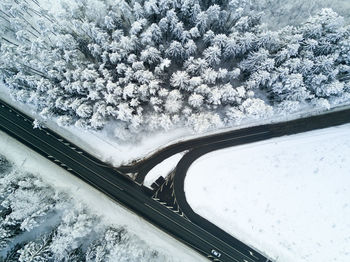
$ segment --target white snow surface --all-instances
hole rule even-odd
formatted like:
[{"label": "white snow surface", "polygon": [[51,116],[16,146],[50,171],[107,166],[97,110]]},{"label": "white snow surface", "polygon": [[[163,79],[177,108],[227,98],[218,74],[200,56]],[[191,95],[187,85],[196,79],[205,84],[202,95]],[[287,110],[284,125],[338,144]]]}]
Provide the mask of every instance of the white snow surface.
[{"label": "white snow surface", "polygon": [[157,228],[104,195],[58,166],[50,162],[35,152],[15,140],[4,133],[0,131],[0,153],[20,168],[24,170],[40,177],[46,182],[56,189],[68,193],[76,202],[86,204],[94,213],[101,215],[103,220],[108,224],[119,226],[124,226],[130,232],[134,234],[157,250],[168,258],[165,262],[202,261],[208,261],[191,249],[176,240]]},{"label": "white snow surface", "polygon": [[55,118],[49,119],[43,119],[39,114],[35,112],[34,108],[29,105],[21,103],[12,99],[6,86],[0,82],[0,98],[18,110],[32,117],[41,121],[46,126],[68,140],[77,145],[95,157],[116,167],[121,165],[130,163],[135,160],[144,158],[161,148],[173,142],[183,140],[183,138],[190,136],[191,132],[185,128],[180,128],[163,132],[157,132],[150,134],[144,134],[142,139],[139,141],[118,141],[113,135],[113,131],[111,131],[113,124],[107,125],[103,130],[99,131],[86,130],[74,126],[64,127],[58,125]]},{"label": "white snow surface", "polygon": [[249,245],[254,247],[280,262],[350,262],[350,124],[342,126],[288,136],[212,152],[195,161],[189,170],[185,182],[185,190],[187,199],[192,208],[199,214]]},{"label": "white snow surface", "polygon": [[324,110],[311,108],[303,108],[302,112],[288,115],[274,116],[273,119],[263,119],[259,120],[253,119],[247,119],[239,125],[212,131],[201,134],[195,134],[187,128],[179,128],[171,130],[144,134],[141,140],[137,141],[131,140],[122,142],[113,137],[113,124],[107,125],[103,130],[99,131],[86,130],[73,126],[59,126],[54,117],[50,119],[44,119],[36,112],[32,106],[16,101],[12,99],[8,89],[4,84],[0,82],[0,98],[18,110],[44,123],[44,125],[97,158],[116,167],[132,163],[134,161],[145,158],[151,155],[162,148],[182,141],[233,130],[261,124],[265,124],[275,122],[284,121],[312,115],[318,114]]},{"label": "white snow surface", "polygon": [[163,161],[156,166],[152,169],[150,171],[145,178],[144,183],[144,185],[150,187],[153,182],[161,176],[166,177],[176,166],[182,157],[184,153],[178,153]]}]

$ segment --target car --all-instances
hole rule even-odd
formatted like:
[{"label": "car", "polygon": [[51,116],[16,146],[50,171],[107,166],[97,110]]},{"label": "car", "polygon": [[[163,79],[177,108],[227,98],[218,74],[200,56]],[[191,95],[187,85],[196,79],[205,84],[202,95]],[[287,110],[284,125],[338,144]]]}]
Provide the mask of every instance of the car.
[{"label": "car", "polygon": [[221,253],[213,249],[212,248],[211,253],[212,255],[218,258],[222,257],[221,256]]}]

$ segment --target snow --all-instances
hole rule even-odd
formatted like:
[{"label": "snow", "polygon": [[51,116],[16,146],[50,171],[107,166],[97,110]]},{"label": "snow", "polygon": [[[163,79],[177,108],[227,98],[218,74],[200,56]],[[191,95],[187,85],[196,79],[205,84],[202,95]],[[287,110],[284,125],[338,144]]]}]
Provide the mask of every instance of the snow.
[{"label": "snow", "polygon": [[[98,55],[97,49],[106,50],[109,52],[109,47],[117,48],[119,51],[113,54],[117,57],[120,50],[126,51],[124,58],[120,58],[123,63],[118,63],[118,77],[113,77],[119,80],[115,83],[109,80],[105,83],[108,77],[104,73],[99,73],[95,69],[100,68],[115,68],[111,67],[118,59],[113,59],[113,55],[111,54],[111,66],[104,59],[96,59],[93,64],[97,63],[93,66],[95,69],[89,67],[85,68],[86,61],[80,61],[80,58],[72,58],[77,60],[73,67],[80,65],[82,67],[74,72],[79,74],[76,77],[72,77],[73,68],[67,71],[63,68],[70,68],[70,66],[65,66],[63,61],[68,60],[61,57],[59,59],[62,63],[55,63],[58,71],[65,71],[64,78],[68,81],[61,81],[62,86],[66,91],[76,89],[80,80],[84,82],[86,86],[96,86],[96,90],[90,88],[89,92],[81,92],[77,98],[72,95],[72,99],[75,99],[76,102],[72,103],[69,110],[63,105],[65,100],[67,102],[67,96],[55,96],[59,93],[46,92],[43,96],[45,102],[47,97],[51,97],[55,99],[46,105],[42,105],[47,110],[57,103],[57,108],[60,112],[62,108],[66,112],[68,110],[64,120],[73,120],[72,117],[74,115],[86,118],[92,117],[88,121],[81,119],[75,123],[79,125],[91,126],[90,127],[104,127],[104,120],[109,122],[101,132],[85,131],[76,127],[62,128],[57,126],[55,117],[45,123],[50,127],[84,149],[104,161],[106,161],[115,166],[130,163],[133,160],[145,157],[163,145],[182,139],[191,135],[191,132],[187,129],[166,130],[186,119],[187,125],[190,125],[195,131],[202,131],[208,128],[217,128],[223,125],[223,122],[234,120],[235,116],[244,116],[240,110],[244,110],[247,116],[257,117],[266,114],[269,115],[271,108],[269,106],[264,107],[265,101],[257,98],[264,95],[245,90],[244,86],[260,85],[268,78],[269,74],[266,70],[256,73],[255,70],[260,63],[273,66],[272,58],[269,58],[269,48],[266,47],[267,50],[255,52],[255,49],[259,49],[249,45],[238,52],[242,52],[242,64],[239,61],[233,61],[233,64],[229,66],[224,60],[221,61],[219,56],[222,54],[216,43],[204,50],[202,44],[199,44],[203,39],[197,39],[201,37],[207,38],[209,40],[213,37],[212,41],[223,44],[228,39],[232,28],[226,28],[225,30],[219,30],[222,34],[215,35],[216,32],[209,31],[204,36],[203,33],[206,31],[206,23],[210,20],[218,20],[219,5],[207,10],[208,14],[204,9],[202,14],[197,17],[200,17],[199,27],[192,21],[191,23],[185,19],[186,27],[191,28],[189,33],[187,30],[184,30],[182,21],[177,21],[175,13],[179,11],[178,17],[182,17],[180,10],[177,10],[172,16],[167,18],[177,24],[171,34],[177,36],[173,39],[173,37],[164,39],[157,33],[159,39],[155,42],[165,44],[158,47],[158,51],[154,47],[147,44],[150,31],[144,34],[139,32],[139,36],[136,34],[144,26],[145,28],[152,29],[153,25],[157,27],[158,22],[160,27],[164,26],[164,20],[155,22],[149,27],[142,24],[141,20],[133,23],[131,26],[131,34],[136,33],[130,38],[130,33],[126,34],[114,30],[111,16],[119,17],[117,10],[118,8],[111,8],[112,1],[85,1],[86,11],[79,1],[61,0],[53,3],[49,0],[40,0],[44,8],[47,8],[54,13],[60,25],[60,20],[71,21],[72,24],[77,22],[76,29],[81,27],[79,19],[76,19],[75,11],[84,16],[84,21],[96,21],[95,26],[103,31],[98,31],[102,34],[93,34],[90,37],[95,47],[91,47],[91,55]],[[9,51],[8,55],[3,56],[10,59],[6,59],[6,66],[13,68],[13,59],[11,57],[17,57],[18,60],[21,60],[23,56],[23,63],[27,63],[27,61],[34,61],[31,64],[34,68],[47,68],[44,70],[50,72],[54,62],[47,58],[51,57],[49,54],[44,57],[41,55],[32,57],[35,54],[42,54],[42,52],[34,52],[31,48],[35,48],[30,44],[32,41],[25,41],[22,43],[24,47],[17,52]],[[285,1],[273,0],[263,1],[256,7],[264,10],[271,9],[276,13],[271,13],[271,16],[279,15],[279,17],[289,22],[289,19],[285,19],[284,13],[288,13],[288,10],[291,9],[299,11],[300,1],[296,5],[294,1],[288,1],[288,8],[277,11],[271,7],[272,4],[286,7]],[[119,126],[126,124],[129,129],[136,131],[140,123],[141,126],[148,126],[146,129],[148,130],[163,128],[168,132],[159,132],[160,133],[144,134],[143,139],[136,141],[134,136],[125,129],[125,126],[122,128]],[[202,56],[196,55],[196,59],[189,59],[185,64],[188,65],[177,68],[184,56],[181,43],[178,41],[181,38],[189,40],[182,43],[186,50],[186,56],[193,55],[194,49],[198,43],[198,52],[202,52],[205,60],[199,58]],[[41,92],[34,92],[20,88],[14,93],[21,99],[29,101],[26,97],[30,92],[32,97],[32,101],[37,101],[37,98],[41,97]],[[69,47],[71,47],[65,35],[58,35],[57,40],[54,36],[57,45],[62,47],[65,52],[59,52],[63,54],[67,51],[67,54],[71,51]],[[248,72],[243,73],[253,80],[250,80],[245,85],[243,81],[241,87],[236,88],[239,80],[247,77],[239,77],[240,71],[238,67],[234,68],[239,64],[239,67],[243,66]],[[228,116],[233,116],[233,119],[227,119],[223,117],[226,109],[225,104],[230,102],[231,105],[242,104],[242,108],[235,108],[235,112],[229,112]],[[9,99],[6,100],[27,112],[32,112],[32,115],[39,118],[33,111],[32,108],[16,102],[10,102]],[[337,16],[329,10],[322,12],[325,17],[332,17],[328,19],[336,19],[331,26],[337,28]],[[303,86],[292,76],[299,76],[297,79],[302,80],[301,74],[292,74],[291,77],[282,81],[294,82],[295,87]],[[113,104],[113,108],[93,110],[93,104],[98,105],[99,100],[102,104]],[[146,64],[154,64],[151,67],[143,65],[137,58],[133,52],[140,48],[141,60],[145,60]],[[126,8],[126,4],[119,3],[120,11],[131,17],[132,12]],[[248,17],[242,17],[236,28],[244,31],[241,27],[245,24],[246,27],[249,27],[247,23]],[[172,90],[163,84],[170,81],[170,84],[182,90],[183,88],[189,92],[179,92],[178,90]],[[146,9],[146,12],[153,12],[149,2],[144,3],[144,6],[138,5],[138,8]],[[339,88],[333,88],[333,91],[326,95],[334,95],[333,92],[337,91],[337,93],[343,91],[343,85],[334,85]],[[111,37],[114,33],[120,34],[121,40],[118,45],[115,41],[112,41],[116,36]],[[218,81],[218,83],[226,83],[226,88],[221,88],[220,90],[213,85]],[[237,82],[232,87],[228,80],[228,73],[230,78],[237,78]],[[134,46],[134,41],[136,38],[140,38],[142,43],[140,46]],[[280,48],[280,51],[289,52],[288,50],[284,50],[284,43],[275,50],[270,50],[273,53]],[[207,64],[223,63],[218,70],[219,66],[211,68]],[[117,100],[113,101],[114,93],[105,92],[110,89],[117,89],[112,91],[116,93]],[[172,57],[163,60],[159,56],[165,56],[165,53],[171,54]],[[46,40],[51,41],[49,35],[42,34],[44,43]],[[314,6],[318,6],[317,1],[311,1],[312,5],[309,7],[308,4],[306,10]],[[17,32],[17,36],[22,39],[24,32],[22,30]],[[326,41],[328,43],[328,38],[332,38],[332,34],[320,40],[320,42]],[[295,35],[289,31],[291,39],[298,38],[299,34]],[[6,95],[3,97],[8,98],[7,91],[3,87],[1,92]],[[120,138],[124,138],[127,142],[122,142],[116,139],[117,134]],[[237,5],[242,5],[247,1],[234,1]],[[306,14],[310,13],[302,11],[303,22],[306,18]],[[33,83],[40,79],[46,81],[48,77],[36,79],[31,85],[38,85]],[[66,8],[60,7],[60,2],[64,2],[67,10],[63,11]],[[16,81],[19,81],[18,77],[24,77],[26,73],[17,75]],[[192,110],[185,101],[189,100],[190,104],[195,110]],[[111,120],[117,116],[121,121],[118,122]],[[276,96],[283,93],[282,91],[274,92]],[[170,67],[167,73],[163,74],[164,69]],[[286,86],[285,83],[280,85],[272,85],[282,87]],[[110,25],[103,25],[102,19]],[[200,66],[203,72],[196,72]],[[236,39],[231,39],[234,43],[233,48],[235,47]],[[301,94],[305,95],[304,92],[297,92],[299,97]],[[166,14],[166,6],[161,7]],[[105,88],[104,92],[101,92],[101,97],[97,94]],[[327,76],[329,72],[322,72],[322,74]],[[24,50],[32,50],[32,52],[24,52]],[[304,52],[301,52],[300,57],[304,56]],[[115,72],[113,70],[110,73],[114,76]],[[342,4],[345,0],[336,2]],[[271,37],[275,35],[274,32],[271,32]],[[145,102],[140,104],[138,99]],[[336,44],[331,41],[329,42],[331,45]],[[190,96],[191,92],[197,96]],[[244,52],[249,55],[245,58]],[[34,23],[36,16],[32,17]],[[131,135],[125,139],[126,134]],[[341,45],[347,38],[340,42]],[[144,83],[149,83],[149,88]],[[327,6],[331,2],[327,0]],[[105,32],[105,26],[109,29]],[[256,77],[260,74],[264,77]],[[102,97],[102,93],[108,96]],[[324,94],[320,94],[320,97],[324,97]],[[204,112],[210,109],[210,113]],[[117,102],[122,99],[123,103]],[[15,28],[13,38],[17,29]],[[23,51],[20,56],[18,52]],[[236,12],[237,10],[233,9],[231,11]],[[333,69],[332,72],[339,72]],[[211,18],[207,21],[207,16]],[[7,76],[3,76],[5,81]],[[79,81],[74,78],[79,77]],[[222,112],[218,112],[221,107]],[[142,94],[145,92],[149,95]],[[91,103],[86,101],[87,98]],[[327,102],[324,98],[322,101]],[[84,26],[92,26],[93,24]],[[194,43],[193,39],[197,39]],[[28,48],[25,47],[29,43]],[[329,58],[331,62],[333,58]],[[23,68],[19,70],[21,73]],[[304,75],[304,79],[308,74]],[[109,16],[106,16],[108,11]],[[47,26],[52,26],[48,23]],[[108,103],[103,103],[110,100]],[[146,103],[145,100],[151,103]],[[6,27],[11,25],[4,25]],[[163,39],[164,41],[157,41]],[[30,76],[32,73],[28,72]],[[126,78],[120,76],[124,75]],[[63,79],[60,77],[56,79]],[[43,65],[42,62],[46,61]],[[125,75],[126,71],[129,72]],[[222,95],[227,97],[223,98]],[[300,32],[303,33],[303,29]],[[229,30],[229,32],[223,32]],[[314,90],[314,86],[311,89]]]},{"label": "snow", "polygon": [[[18,110],[32,117],[40,120],[40,122],[66,139],[77,145],[95,157],[116,167],[130,163],[133,161],[144,158],[151,155],[160,149],[172,144],[187,140],[214,134],[252,126],[295,119],[311,115],[319,114],[322,110],[318,108],[305,107],[299,112],[287,115],[275,116],[269,119],[247,119],[241,122],[238,126],[227,128],[222,128],[217,130],[199,134],[193,134],[188,128],[178,128],[164,132],[145,133],[140,141],[136,141],[130,140],[125,142],[119,141],[112,136],[113,124],[107,125],[103,130],[99,131],[86,130],[74,126],[64,127],[58,125],[55,118],[47,119],[43,119],[30,105],[15,101],[10,96],[8,88],[0,82],[0,98]],[[336,110],[344,109],[343,107],[336,108]],[[344,104],[346,108],[349,107]]]},{"label": "snow", "polygon": [[303,0],[254,0],[252,1],[257,9],[265,12],[265,15],[263,17],[263,21],[268,24],[269,27],[278,29],[284,26],[289,25],[295,25],[307,19],[310,15],[314,15],[317,11],[323,8],[331,8],[337,12],[345,18],[346,22],[350,21],[350,4],[348,0],[311,0],[307,1]]},{"label": "snow", "polygon": [[158,177],[163,176],[164,178],[173,170],[174,170],[178,162],[179,162],[183,155],[183,153],[178,153],[166,159],[150,170],[145,178],[144,183],[144,185],[150,187],[152,184]]},{"label": "snow", "polygon": [[108,224],[113,224],[117,226],[124,226],[130,232],[134,234],[160,252],[168,257],[168,261],[206,261],[203,257],[157,228],[118,204],[101,193],[64,170],[57,166],[2,132],[0,132],[0,154],[6,155],[6,158],[22,169],[40,177],[46,182],[58,190],[65,192],[74,198],[77,202],[86,204],[95,213],[101,215],[104,221]]},{"label": "snow", "polygon": [[181,128],[164,132],[146,133],[140,141],[133,141],[123,142],[116,139],[111,135],[113,127],[112,124],[106,126],[103,130],[99,131],[86,130],[74,126],[64,127],[58,125],[55,118],[49,119],[43,119],[31,106],[19,102],[12,99],[7,88],[0,82],[0,99],[1,99],[18,110],[32,117],[40,120],[46,126],[68,140],[77,145],[97,158],[116,167],[121,165],[130,163],[134,160],[140,159],[155,152],[157,149],[169,144],[169,143],[182,140],[182,138],[190,135],[190,131],[185,128]]},{"label": "snow", "polygon": [[350,261],[350,124],[342,126],[309,132],[226,149],[210,153],[200,158],[190,167],[185,182],[185,191],[188,202],[197,213],[206,218],[241,240],[274,258],[279,262],[313,262]]}]

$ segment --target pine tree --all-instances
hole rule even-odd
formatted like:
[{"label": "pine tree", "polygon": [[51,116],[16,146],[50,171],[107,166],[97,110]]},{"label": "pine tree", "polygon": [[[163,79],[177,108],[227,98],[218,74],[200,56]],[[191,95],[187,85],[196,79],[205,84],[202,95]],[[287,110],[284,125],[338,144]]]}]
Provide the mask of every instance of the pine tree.
[{"label": "pine tree", "polygon": [[[148,118],[165,120],[175,118],[184,125],[193,126],[187,115],[178,113],[184,108],[188,111],[210,110],[224,121],[228,106],[239,107],[249,98],[265,97],[265,106],[275,106],[280,111],[279,104],[285,101],[293,101],[317,106],[313,99],[326,99],[331,103],[347,97],[350,91],[349,27],[344,25],[344,19],[330,9],[324,9],[297,27],[288,26],[277,31],[267,30],[261,23],[262,14],[253,10],[259,9],[253,3],[244,0],[224,1],[208,1],[186,0],[182,1],[152,0],[137,2],[119,1],[114,3],[104,0],[74,1],[70,5],[62,1],[62,12],[56,15],[44,10],[37,1],[24,1],[7,0],[0,3],[1,14],[0,19],[0,74],[12,97],[19,101],[32,104],[43,117],[55,117],[60,125],[74,125],[82,128],[102,129],[109,121],[122,128],[120,133],[139,132],[154,128]],[[167,97],[175,89],[179,90],[182,98],[171,102]],[[240,86],[251,96],[239,95]]]}]

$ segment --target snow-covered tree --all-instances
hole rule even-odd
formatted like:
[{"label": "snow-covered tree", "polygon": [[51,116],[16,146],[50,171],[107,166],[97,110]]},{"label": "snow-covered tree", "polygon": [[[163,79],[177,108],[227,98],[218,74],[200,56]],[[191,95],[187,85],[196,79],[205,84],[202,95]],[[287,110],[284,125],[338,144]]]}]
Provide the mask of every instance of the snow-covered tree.
[{"label": "snow-covered tree", "polygon": [[[262,14],[254,1],[229,0],[219,1],[175,0],[119,1],[115,3],[105,0],[74,0],[69,3],[62,1],[60,14],[51,14],[36,1],[19,2],[14,0],[7,0],[0,3],[0,56],[0,76],[14,98],[19,101],[32,104],[44,118],[55,116],[61,125],[74,125],[84,128],[102,129],[110,121],[123,128],[120,133],[154,130],[154,122],[146,119],[163,119],[163,124],[176,115],[177,125],[194,126],[190,117],[202,116],[187,112],[195,108],[196,112],[209,110],[223,121],[228,107],[240,107],[248,99],[258,99],[264,97],[266,106],[278,106],[285,101],[293,101],[317,106],[313,99],[324,99],[335,102],[340,97],[347,97],[350,91],[350,28],[344,24],[344,19],[330,9],[324,9],[298,26],[288,26],[276,31],[270,31],[261,24]],[[179,90],[181,97],[173,101],[167,96],[175,89]],[[241,86],[246,90],[247,95],[241,95]],[[185,107],[187,114],[178,114]]]},{"label": "snow-covered tree", "polygon": [[[25,173],[16,166],[12,166],[4,156],[0,156],[0,164],[7,167],[6,172],[0,174],[0,261],[17,262],[34,262],[63,261],[80,262],[84,261],[95,262],[114,262],[118,257],[118,261],[151,261],[160,262],[165,261],[165,256],[155,251],[148,245],[122,227],[117,226],[99,216],[94,214],[89,208],[79,201],[74,200],[56,188],[52,188],[39,178],[31,174]],[[45,220],[39,222],[38,217],[45,215]],[[46,205],[49,201],[53,205]],[[53,203],[52,199],[57,199]],[[42,211],[45,209],[46,215]]]},{"label": "snow-covered tree", "polygon": [[203,96],[199,94],[194,93],[189,97],[188,101],[189,105],[190,105],[195,108],[200,108],[202,106],[204,98]]},{"label": "snow-covered tree", "polygon": [[42,235],[44,236],[40,237],[39,241],[33,241],[28,243],[24,245],[25,246],[16,252],[20,254],[19,255],[18,261],[21,262],[44,262],[52,260],[52,253],[50,249],[50,245],[51,237],[50,235]]},{"label": "snow-covered tree", "polygon": [[74,251],[78,249],[81,244],[83,239],[88,237],[92,232],[93,222],[95,218],[87,213],[82,206],[76,208],[76,210],[72,210],[68,212],[63,216],[61,224],[57,228],[55,234],[52,239],[52,243],[50,245],[50,249],[55,257],[60,261],[64,258],[74,254]]},{"label": "snow-covered tree", "polygon": [[176,71],[172,76],[170,81],[172,86],[181,89],[185,89],[183,90],[189,89],[189,75],[184,71]]}]

